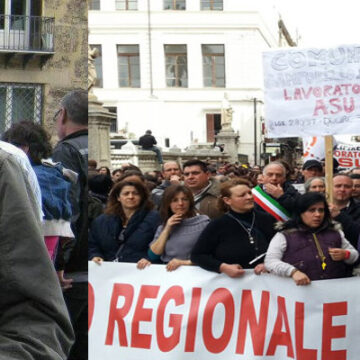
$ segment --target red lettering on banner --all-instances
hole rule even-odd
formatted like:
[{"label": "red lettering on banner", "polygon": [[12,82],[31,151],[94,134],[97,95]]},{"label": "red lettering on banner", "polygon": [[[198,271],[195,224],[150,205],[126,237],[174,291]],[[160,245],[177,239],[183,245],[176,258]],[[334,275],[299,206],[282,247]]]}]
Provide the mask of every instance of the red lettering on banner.
[{"label": "red lettering on banner", "polygon": [[158,346],[161,351],[166,352],[171,351],[179,342],[180,337],[181,325],[183,315],[177,314],[170,314],[169,319],[169,327],[173,328],[173,333],[168,337],[165,336],[164,331],[164,315],[166,307],[170,300],[174,300],[176,306],[182,305],[185,301],[184,294],[182,287],[178,286],[172,286],[166,291],[161,300],[158,307],[156,322],[156,328],[157,340]]},{"label": "red lettering on banner", "polygon": [[337,111],[333,110],[330,110],[331,114],[336,114],[340,112],[341,110],[342,112],[342,107],[338,104],[337,103],[341,100],[338,98],[333,98],[329,100],[329,102],[336,110]]},{"label": "red lettering on banner", "polygon": [[[106,337],[105,345],[113,345],[113,337],[115,322],[117,323],[118,329],[119,340],[120,346],[128,346],[124,318],[128,313],[131,307],[133,299],[134,293],[134,289],[132,285],[126,284],[114,284],[110,304],[108,327]],[[123,296],[125,299],[124,305],[120,308],[117,307],[118,298]]]},{"label": "red lettering on banner", "polygon": [[337,303],[328,303],[323,305],[323,319],[322,342],[322,360],[346,360],[346,350],[331,350],[331,345],[332,339],[343,338],[346,336],[346,325],[332,326],[332,318],[335,316],[347,315],[347,302],[339,302]]},{"label": "red lettering on banner", "polygon": [[347,106],[347,98],[344,98],[343,101],[344,105],[344,109],[346,113],[350,113],[354,111],[355,107],[354,100],[355,99],[351,97],[350,100],[350,104],[351,105]]},{"label": "red lettering on banner", "polygon": [[[278,305],[278,309],[277,316],[266,355],[269,356],[274,355],[276,350],[277,346],[287,346],[287,356],[293,358],[294,358],[294,354],[289,325],[284,297],[278,296],[277,301]],[[285,332],[282,331],[283,323],[285,326]]]},{"label": "red lettering on banner", "polygon": [[[353,163],[352,159],[346,158],[339,158],[338,160],[339,166],[344,167],[353,167]],[[357,158],[355,161],[358,160]]]},{"label": "red lettering on banner", "polygon": [[259,356],[263,355],[268,315],[270,295],[268,291],[262,291],[260,308],[259,321],[257,321],[251,290],[243,290],[240,313],[239,330],[238,339],[236,349],[236,354],[244,354],[247,325],[249,325],[253,345],[254,355]]},{"label": "red lettering on banner", "polygon": [[88,282],[88,330],[90,329],[93,317],[94,311],[95,301],[94,290],[90,282]]},{"label": "red lettering on banner", "polygon": [[291,100],[293,99],[289,96],[288,97],[287,91],[288,90],[284,89],[284,98],[286,101]]},{"label": "red lettering on banner", "polygon": [[[203,324],[203,338],[205,346],[209,352],[214,353],[219,353],[223,351],[229,343],[232,333],[234,322],[234,315],[235,307],[233,298],[232,293],[228,290],[224,288],[218,288],[211,294],[209,298],[204,311]],[[225,311],[225,315],[223,332],[219,338],[215,338],[212,333],[212,329],[214,310],[218,304],[223,304]]]},{"label": "red lettering on banner", "polygon": [[193,352],[195,347],[196,330],[197,326],[198,315],[201,297],[201,288],[193,288],[192,290],[192,294],[189,314],[187,324],[185,347],[185,352]]},{"label": "red lettering on banner", "polygon": [[302,100],[301,92],[300,88],[296,88],[294,92],[294,100]]},{"label": "red lettering on banner", "polygon": [[304,303],[300,302],[296,302],[295,307],[295,332],[296,354],[296,360],[317,360],[317,349],[306,349],[303,347],[304,339],[304,321],[305,317],[304,310]]},{"label": "red lettering on banner", "polygon": [[145,308],[143,307],[145,300],[149,298],[154,300],[157,296],[160,288],[160,286],[150,285],[141,285],[140,291],[137,302],[134,315],[132,320],[131,337],[131,347],[150,349],[151,345],[151,339],[152,335],[148,334],[141,334],[139,331],[139,323],[143,321],[144,322],[150,322],[152,319],[152,315],[153,309]]},{"label": "red lettering on banner", "polygon": [[342,88],[338,85],[336,85],[334,89],[333,95],[336,96],[343,96],[341,89]]},{"label": "red lettering on banner", "polygon": [[328,112],[327,109],[325,105],[324,100],[321,99],[316,101],[316,105],[314,110],[314,114],[312,115],[317,116],[319,111],[321,110],[325,116],[326,114],[327,116]]}]

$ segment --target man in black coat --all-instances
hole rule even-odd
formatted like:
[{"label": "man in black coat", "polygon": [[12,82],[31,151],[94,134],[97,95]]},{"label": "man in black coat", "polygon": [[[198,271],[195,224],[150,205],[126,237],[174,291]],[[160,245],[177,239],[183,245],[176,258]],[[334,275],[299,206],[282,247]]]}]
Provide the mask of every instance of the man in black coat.
[{"label": "man in black coat", "polygon": [[356,249],[360,233],[360,203],[356,202],[352,197],[353,185],[353,181],[350,176],[343,174],[336,174],[333,179],[333,204],[329,204],[331,214],[334,220],[339,222],[342,226],[346,238]]},{"label": "man in black coat", "polygon": [[144,135],[139,138],[139,144],[142,148],[144,150],[149,150],[155,152],[159,164],[163,164],[163,161],[161,152],[159,148],[155,146],[157,142],[155,138],[152,134],[152,130],[147,130]]}]

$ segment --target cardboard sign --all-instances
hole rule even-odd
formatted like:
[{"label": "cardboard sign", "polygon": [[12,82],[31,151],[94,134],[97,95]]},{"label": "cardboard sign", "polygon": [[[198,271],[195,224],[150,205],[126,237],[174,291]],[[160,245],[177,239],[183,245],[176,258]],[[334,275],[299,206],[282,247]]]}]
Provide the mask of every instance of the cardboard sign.
[{"label": "cardboard sign", "polygon": [[348,45],[327,49],[305,49],[295,48],[263,52],[263,58],[265,89],[265,116],[267,132],[267,137],[279,138],[286,137],[297,137],[342,134],[360,134],[360,45]]}]

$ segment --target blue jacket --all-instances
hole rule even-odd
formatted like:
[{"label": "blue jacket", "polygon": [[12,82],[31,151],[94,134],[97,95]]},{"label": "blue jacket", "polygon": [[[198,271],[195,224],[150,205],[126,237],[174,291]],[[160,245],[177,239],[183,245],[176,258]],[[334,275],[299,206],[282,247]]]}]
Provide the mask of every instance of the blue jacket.
[{"label": "blue jacket", "polygon": [[[118,255],[118,262],[136,262],[142,258],[147,258],[147,253],[149,244],[153,239],[157,228],[160,223],[160,215],[155,211],[138,210],[131,218],[124,232],[125,243]],[[119,236],[123,228],[120,216],[103,214],[93,220],[89,235],[89,261],[94,257],[100,257],[107,261],[113,261],[120,247]]]},{"label": "blue jacket", "polygon": [[38,180],[40,186],[42,199],[42,206],[45,220],[61,219],[70,221],[72,213],[70,199],[70,191],[71,183],[66,180],[62,173],[62,167],[59,165],[54,166],[46,165],[34,165],[33,168]]}]

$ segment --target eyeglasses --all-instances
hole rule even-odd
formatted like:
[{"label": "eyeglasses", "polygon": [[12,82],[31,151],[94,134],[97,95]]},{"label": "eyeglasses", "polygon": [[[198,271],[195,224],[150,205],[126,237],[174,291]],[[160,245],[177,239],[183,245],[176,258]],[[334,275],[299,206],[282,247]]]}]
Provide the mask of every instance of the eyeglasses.
[{"label": "eyeglasses", "polygon": [[53,122],[56,122],[57,120],[57,118],[60,113],[62,109],[58,109],[60,110],[57,110],[53,117]]}]

